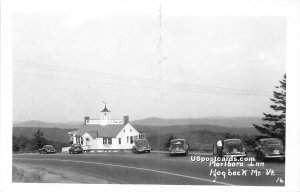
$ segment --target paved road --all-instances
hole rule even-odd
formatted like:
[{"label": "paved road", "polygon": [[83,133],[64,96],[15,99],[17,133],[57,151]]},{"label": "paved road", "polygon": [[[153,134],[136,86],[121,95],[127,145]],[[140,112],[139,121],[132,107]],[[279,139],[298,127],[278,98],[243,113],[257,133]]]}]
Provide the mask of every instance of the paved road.
[{"label": "paved road", "polygon": [[[21,154],[13,155],[13,163],[33,165],[47,168],[51,168],[76,172],[99,178],[108,180],[112,183],[137,184],[156,184],[189,185],[232,185],[283,186],[284,182],[285,164],[281,162],[268,162],[260,167],[252,167],[245,165],[249,163],[244,162],[243,166],[239,167],[214,167],[207,162],[203,162],[191,161],[196,157],[192,155],[186,157],[182,156],[170,157],[166,154],[157,153],[143,154],[121,153],[100,153],[98,154],[50,154],[46,155],[34,154]],[[237,173],[238,170],[242,175],[242,169],[246,175],[240,176],[229,176],[228,173]],[[260,176],[251,175],[251,169],[260,171]],[[266,170],[274,170],[274,176],[266,175]],[[219,175],[209,174],[215,170],[226,175]],[[267,172],[271,174],[273,172]]]}]

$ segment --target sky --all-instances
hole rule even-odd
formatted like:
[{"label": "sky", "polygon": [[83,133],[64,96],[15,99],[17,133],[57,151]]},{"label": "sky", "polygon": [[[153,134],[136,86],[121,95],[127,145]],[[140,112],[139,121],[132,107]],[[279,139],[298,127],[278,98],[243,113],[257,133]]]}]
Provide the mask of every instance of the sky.
[{"label": "sky", "polygon": [[214,116],[262,116],[262,112],[272,112],[269,106],[274,88],[282,78],[286,70],[286,20],[284,16],[232,15],[207,15],[199,14],[196,8],[177,12],[169,6],[157,4],[139,6],[139,10],[131,7],[130,11],[119,7],[98,7],[85,12],[47,13],[22,13],[14,14],[12,21],[13,55],[13,121],[38,120],[52,122],[81,121],[84,117],[99,118],[105,101],[114,119],[120,119],[124,115],[129,115],[131,120],[153,117],[170,118],[194,118]]}]

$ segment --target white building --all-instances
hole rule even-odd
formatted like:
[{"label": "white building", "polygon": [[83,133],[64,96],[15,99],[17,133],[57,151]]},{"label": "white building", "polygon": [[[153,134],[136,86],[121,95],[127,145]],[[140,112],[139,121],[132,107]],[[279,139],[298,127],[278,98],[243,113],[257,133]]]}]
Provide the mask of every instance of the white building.
[{"label": "white building", "polygon": [[84,117],[84,125],[80,129],[68,133],[71,140],[73,144],[81,144],[85,150],[98,151],[122,150],[126,150],[131,149],[135,140],[140,139],[145,139],[147,134],[138,132],[129,122],[129,117],[125,115],[123,119],[110,119],[110,113],[105,104],[105,108],[101,112],[101,119],[91,119],[88,117]]}]

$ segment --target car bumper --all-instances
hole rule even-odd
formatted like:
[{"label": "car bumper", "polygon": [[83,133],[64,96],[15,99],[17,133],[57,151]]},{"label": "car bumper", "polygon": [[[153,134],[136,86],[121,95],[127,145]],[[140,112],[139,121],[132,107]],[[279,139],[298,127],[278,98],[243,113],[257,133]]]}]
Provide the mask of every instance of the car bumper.
[{"label": "car bumper", "polygon": [[247,157],[247,155],[245,154],[236,154],[232,155],[224,155],[224,157]]},{"label": "car bumper", "polygon": [[82,150],[72,150],[68,152],[78,153],[82,153],[84,151]]},{"label": "car bumper", "polygon": [[170,151],[169,154],[182,154],[186,153],[186,151]]},{"label": "car bumper", "polygon": [[47,153],[56,153],[56,151],[47,151]]},{"label": "car bumper", "polygon": [[146,149],[139,149],[136,151],[140,152],[144,152],[149,151],[151,150],[148,148],[144,148]]},{"label": "car bumper", "polygon": [[266,155],[263,157],[267,158],[271,158],[269,159],[276,158],[285,158],[285,155]]}]

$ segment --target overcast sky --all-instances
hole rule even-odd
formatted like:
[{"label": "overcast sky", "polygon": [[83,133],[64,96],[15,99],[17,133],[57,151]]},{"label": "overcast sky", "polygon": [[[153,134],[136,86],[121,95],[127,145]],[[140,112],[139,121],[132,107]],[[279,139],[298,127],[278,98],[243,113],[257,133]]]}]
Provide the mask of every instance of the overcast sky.
[{"label": "overcast sky", "polygon": [[84,13],[71,14],[31,13],[15,14],[13,18],[13,67],[14,73],[13,121],[41,120],[50,122],[81,121],[85,115],[98,119],[103,108],[103,101],[107,102],[113,118],[118,119],[125,115],[129,115],[131,120],[151,117],[174,118],[194,118],[212,116],[261,116],[263,112],[269,112],[270,98],[274,89],[285,72],[286,40],[286,21],[284,17],[274,16],[199,16],[195,10],[188,11],[189,14],[177,14],[167,7],[161,6],[161,26],[159,16],[160,6],[155,4],[151,6],[140,7],[138,11],[124,12],[112,9],[108,11],[103,6],[96,10],[98,14]]}]

